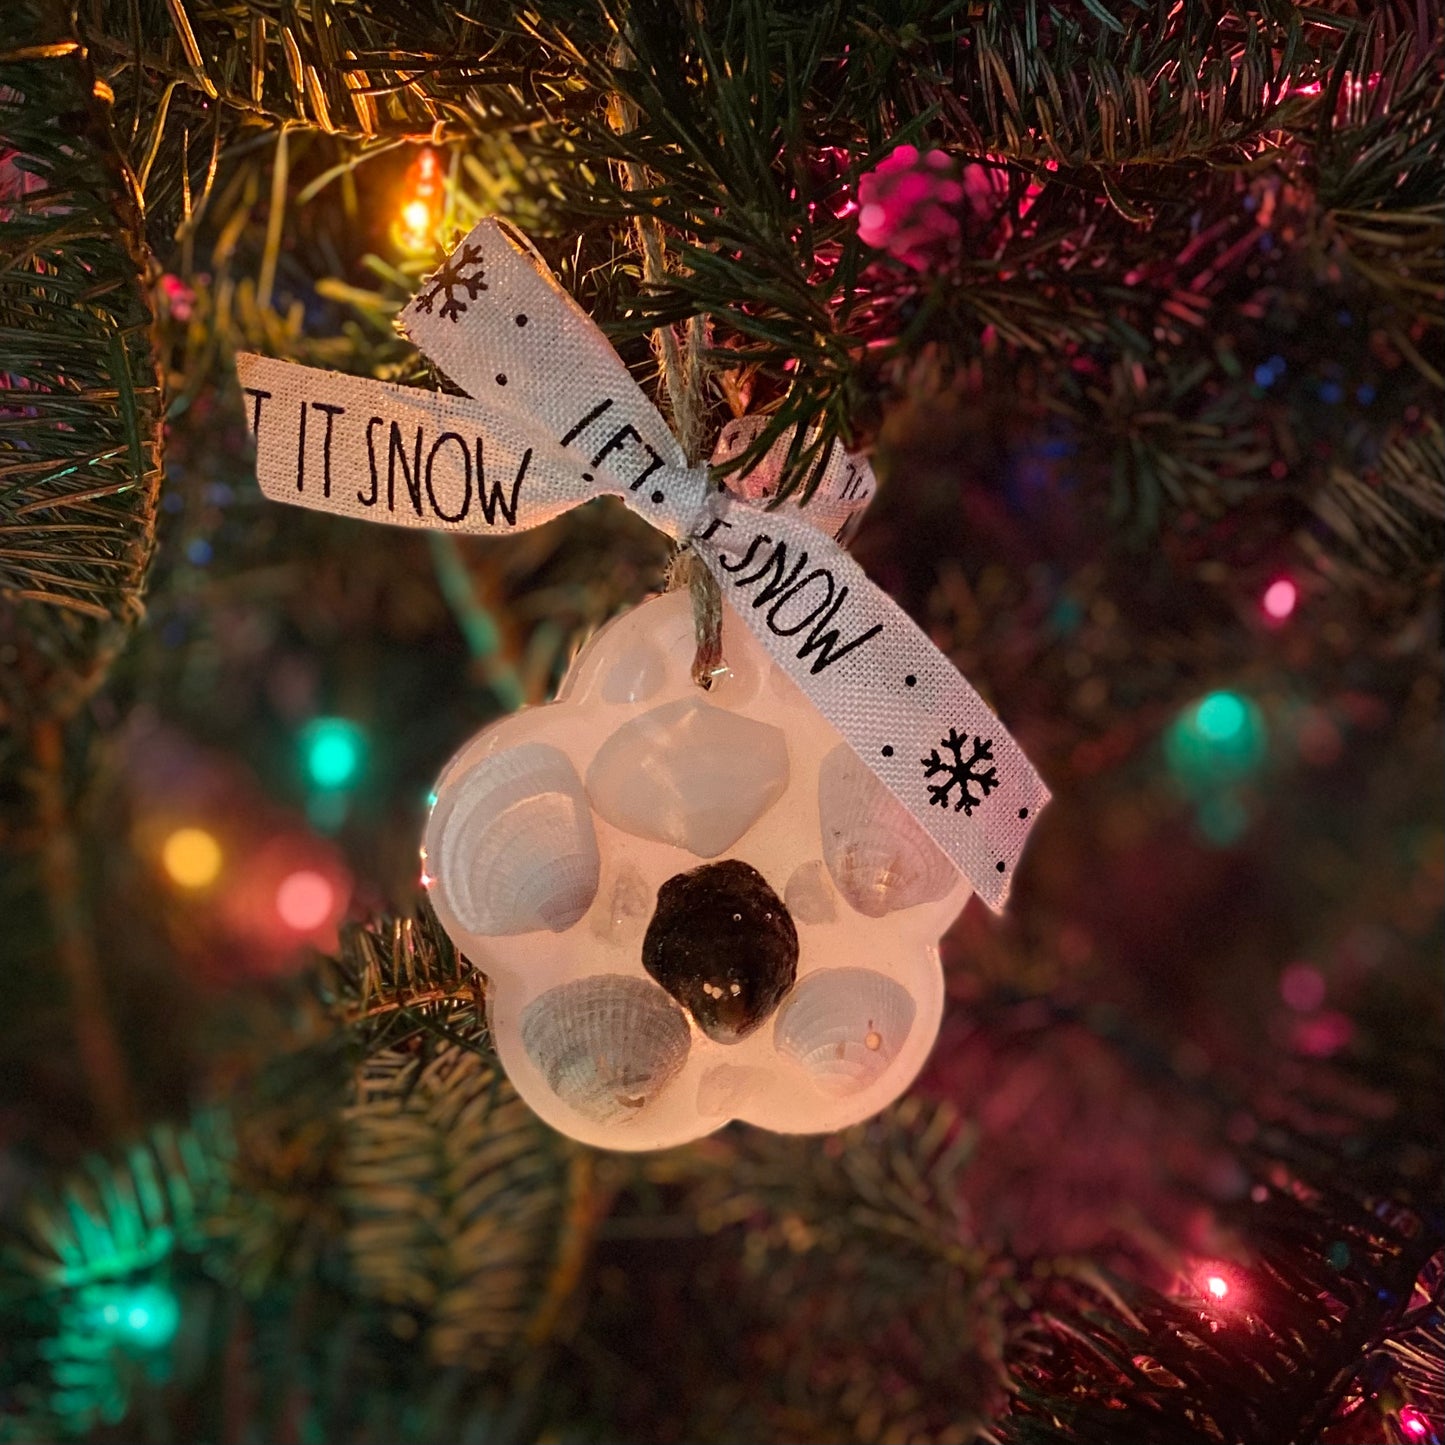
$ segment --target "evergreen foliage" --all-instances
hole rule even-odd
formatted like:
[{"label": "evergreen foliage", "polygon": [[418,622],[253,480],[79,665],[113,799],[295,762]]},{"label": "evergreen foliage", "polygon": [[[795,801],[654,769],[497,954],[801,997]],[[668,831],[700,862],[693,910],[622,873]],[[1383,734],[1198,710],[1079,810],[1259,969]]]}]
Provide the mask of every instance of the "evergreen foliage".
[{"label": "evergreen foliage", "polygon": [[[1261,805],[1248,780],[1149,791],[1140,822],[1105,798],[1105,769],[1138,781],[1168,718],[1202,689],[1277,671],[1269,722],[1300,741],[1272,773],[1275,867],[1347,882],[1325,918],[1317,880],[1290,903],[1218,865],[1199,931],[1258,909],[1274,950],[1390,924],[1415,958],[1439,941],[1437,829],[1419,784],[1440,733],[1439,592],[1444,531],[1445,53],[1437,8],[1401,0],[1147,5],[1133,0],[632,0],[8,0],[0,17],[0,690],[0,949],[11,1029],[38,1018],[29,1060],[74,1073],[57,1017],[73,1015],[92,1089],[108,1055],[86,1023],[111,1010],[165,1041],[177,1036],[135,958],[205,953],[186,919],[135,931],[147,888],[102,822],[124,706],[163,694],[213,744],[256,730],[276,758],[288,659],[327,628],[389,648],[374,695],[395,792],[491,710],[542,700],[578,639],[657,580],[665,548],[631,518],[593,509],[516,540],[322,543],[324,521],[272,525],[244,498],[231,540],[253,613],[238,625],[222,588],[203,593],[252,661],[251,692],[219,695],[205,652],[155,640],[188,616],[187,572],[163,552],[137,645],[162,483],[179,502],[242,472],[231,352],[243,346],[413,384],[439,385],[390,325],[434,258],[385,251],[373,212],[422,142],[446,170],[445,239],[494,211],[522,224],[659,402],[659,333],[692,328],[710,423],[746,409],[818,429],[789,474],[797,487],[834,437],[872,450],[885,480],[874,561],[975,680],[1027,718],[1076,847],[1042,853],[1037,873],[1101,933],[1147,932],[1177,902],[1144,859],[1085,905],[1058,882],[1184,808],[1204,832]],[[1041,906],[1012,932],[960,928],[951,979],[983,1044],[1021,1019],[1051,1040],[1087,1036],[1199,1125],[1242,1182],[1193,1201],[1224,1224],[1249,1283],[1226,1308],[1199,1292],[1192,1251],[1135,1228],[1120,1258],[1019,1243],[967,1202],[986,1163],[980,1116],[937,1102],[937,1079],[881,1118],[832,1139],[786,1140],[738,1128],[658,1157],[597,1156],[552,1134],[517,1099],[490,1049],[483,984],[425,910],[351,927],[301,987],[271,982],[181,1086],[144,1093],[140,1142],[116,1138],[20,1218],[0,1170],[12,1238],[1,1265],[0,1440],[934,1442],[938,1445],[1270,1445],[1417,1439],[1402,1410],[1445,1421],[1445,1252],[1438,987],[1398,958],[1339,1057],[1305,1066],[1272,1034],[1237,1078],[1213,1079],[1145,1037],[1180,978],[1152,959],[1136,1020],[1068,996],[1070,925]],[[918,264],[864,243],[854,208],[861,180],[902,144],[941,148],[972,184],[955,237]],[[1264,662],[1240,600],[1284,551],[1308,565],[1323,621]],[[466,644],[440,663],[475,684],[436,703],[417,656],[442,617]],[[411,868],[410,814],[365,814],[378,877]],[[1314,736],[1352,744],[1322,801],[1295,787]],[[1232,991],[1276,959],[1237,939]]]}]

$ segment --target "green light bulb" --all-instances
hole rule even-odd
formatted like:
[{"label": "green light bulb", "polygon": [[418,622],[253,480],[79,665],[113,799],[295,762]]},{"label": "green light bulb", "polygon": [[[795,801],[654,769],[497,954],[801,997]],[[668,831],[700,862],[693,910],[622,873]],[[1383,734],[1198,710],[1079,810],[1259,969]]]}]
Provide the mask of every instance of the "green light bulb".
[{"label": "green light bulb", "polygon": [[98,1320],[105,1332],[120,1345],[144,1351],[163,1349],[176,1336],[180,1321],[180,1305],[175,1295],[165,1286],[153,1283],[130,1286],[117,1286],[106,1292],[111,1296],[97,1311]]},{"label": "green light bulb", "polygon": [[1210,694],[1197,704],[1194,714],[1194,725],[1205,738],[1215,742],[1227,742],[1237,736],[1248,724],[1248,715],[1244,701],[1236,694],[1221,691]]},{"label": "green light bulb", "polygon": [[316,787],[329,790],[346,788],[355,781],[361,770],[365,748],[364,733],[355,723],[343,718],[317,718],[303,730],[300,741],[307,776]]},{"label": "green light bulb", "polygon": [[[1241,694],[1217,690],[1185,708],[1170,726],[1164,739],[1166,761],[1176,781],[1189,793],[1208,797],[1254,773],[1263,762],[1268,748],[1268,732],[1262,713],[1255,703]],[[1221,821],[1220,828],[1227,833],[1231,829]]]}]

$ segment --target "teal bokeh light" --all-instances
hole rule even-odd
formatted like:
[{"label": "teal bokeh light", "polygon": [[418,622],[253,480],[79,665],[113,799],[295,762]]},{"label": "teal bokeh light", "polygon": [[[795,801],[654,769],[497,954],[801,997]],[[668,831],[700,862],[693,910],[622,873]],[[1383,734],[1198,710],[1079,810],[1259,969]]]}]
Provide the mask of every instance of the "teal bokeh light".
[{"label": "teal bokeh light", "polygon": [[1232,691],[1214,691],[1185,708],[1172,724],[1165,737],[1166,760],[1173,778],[1190,793],[1210,794],[1246,778],[1259,769],[1268,751],[1268,730],[1259,707],[1248,698]]},{"label": "teal bokeh light", "polygon": [[119,1344],[143,1351],[159,1350],[168,1345],[176,1335],[180,1321],[180,1307],[176,1296],[167,1288],[157,1283],[113,1288],[96,1310],[97,1322],[103,1331]]},{"label": "teal bokeh light", "polygon": [[344,717],[315,718],[302,732],[300,741],[303,761],[308,779],[315,787],[326,790],[337,790],[350,787],[359,777],[365,759],[365,735],[358,725]]},{"label": "teal bokeh light", "polygon": [[1238,695],[1227,692],[1216,692],[1209,695],[1196,705],[1194,710],[1193,727],[1205,738],[1214,743],[1227,744],[1236,738],[1249,724],[1249,715],[1245,702]]}]

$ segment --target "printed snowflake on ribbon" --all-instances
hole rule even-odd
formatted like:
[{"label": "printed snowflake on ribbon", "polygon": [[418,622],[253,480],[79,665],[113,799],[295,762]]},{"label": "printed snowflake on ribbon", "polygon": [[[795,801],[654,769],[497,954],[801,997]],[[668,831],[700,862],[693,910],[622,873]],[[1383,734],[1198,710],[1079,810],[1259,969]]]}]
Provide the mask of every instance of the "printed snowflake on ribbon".
[{"label": "printed snowflake on ribbon", "polygon": [[[993,758],[993,740],[974,737],[970,756],[965,760],[962,753],[969,736],[951,727],[941,744],[951,756],[951,761],[946,761],[935,747],[928,757],[921,760],[925,778],[945,774],[944,782],[928,786],[930,804],[945,807],[949,804],[952,790],[957,787],[960,792],[953,809],[971,817],[974,809],[999,786],[997,774],[993,766],[980,770],[979,763],[991,763]],[[970,784],[977,784],[981,794],[976,795],[970,789]]]},{"label": "printed snowflake on ribbon", "polygon": [[[418,309],[430,314],[439,295],[446,295],[438,313],[441,319],[456,322],[482,291],[488,289],[480,245],[466,244],[448,258],[432,277],[428,289],[418,295],[415,303]],[[460,299],[458,292],[465,289],[466,300]]]}]

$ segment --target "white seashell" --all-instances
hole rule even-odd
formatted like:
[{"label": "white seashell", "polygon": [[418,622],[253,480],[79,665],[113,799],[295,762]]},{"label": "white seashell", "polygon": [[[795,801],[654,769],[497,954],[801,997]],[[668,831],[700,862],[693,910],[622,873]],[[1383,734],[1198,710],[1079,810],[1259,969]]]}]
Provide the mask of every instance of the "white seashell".
[{"label": "white seashell", "polygon": [[819,772],[819,813],[824,859],[841,894],[858,912],[873,917],[942,898],[955,885],[958,875],[953,865],[905,808],[846,744],[838,746],[824,759]]},{"label": "white seashell", "polygon": [[795,922],[818,924],[833,922],[837,916],[832,889],[827,880],[825,866],[821,860],[813,860],[799,865],[790,876],[784,891],[784,902]]},{"label": "white seashell", "polygon": [[576,1112],[595,1122],[608,1123],[634,1117],[683,1069],[691,1038],[685,1016],[661,988],[647,981],[623,975],[593,975],[551,989],[531,1002],[521,1015],[521,1040],[529,1057],[553,1091]]},{"label": "white seashell", "polygon": [[589,925],[598,937],[613,943],[621,941],[630,933],[640,933],[643,922],[651,915],[655,901],[655,890],[650,890],[640,870],[631,862],[622,864],[606,895],[606,907],[597,909]]},{"label": "white seashell", "polygon": [[733,1116],[747,1099],[768,1083],[769,1075],[765,1070],[754,1067],[721,1064],[709,1069],[700,1079],[697,1094],[697,1108],[700,1113],[708,1117]]},{"label": "white seashell", "polygon": [[862,968],[842,968],[814,972],[800,981],[777,1017],[774,1039],[778,1051],[806,1068],[822,1091],[836,1098],[857,1094],[881,1077],[907,1040],[917,1010],[913,998],[899,983],[875,971]]},{"label": "white seashell", "polygon": [[599,694],[604,701],[610,703],[635,703],[645,701],[660,691],[666,681],[667,667],[666,659],[660,650],[644,639],[635,639],[629,647],[611,662],[601,680]]},{"label": "white seashell", "polygon": [[688,697],[656,708],[621,726],[599,749],[587,773],[587,791],[597,812],[614,826],[633,835],[684,848],[703,858],[715,857],[733,845],[786,790],[789,773],[787,746],[782,730]]},{"label": "white seashell", "polygon": [[599,851],[581,780],[567,755],[547,744],[531,743],[510,748],[482,760],[459,780],[428,863],[449,906],[465,929],[486,936],[511,935],[546,929],[562,933],[585,914],[598,890]]}]

